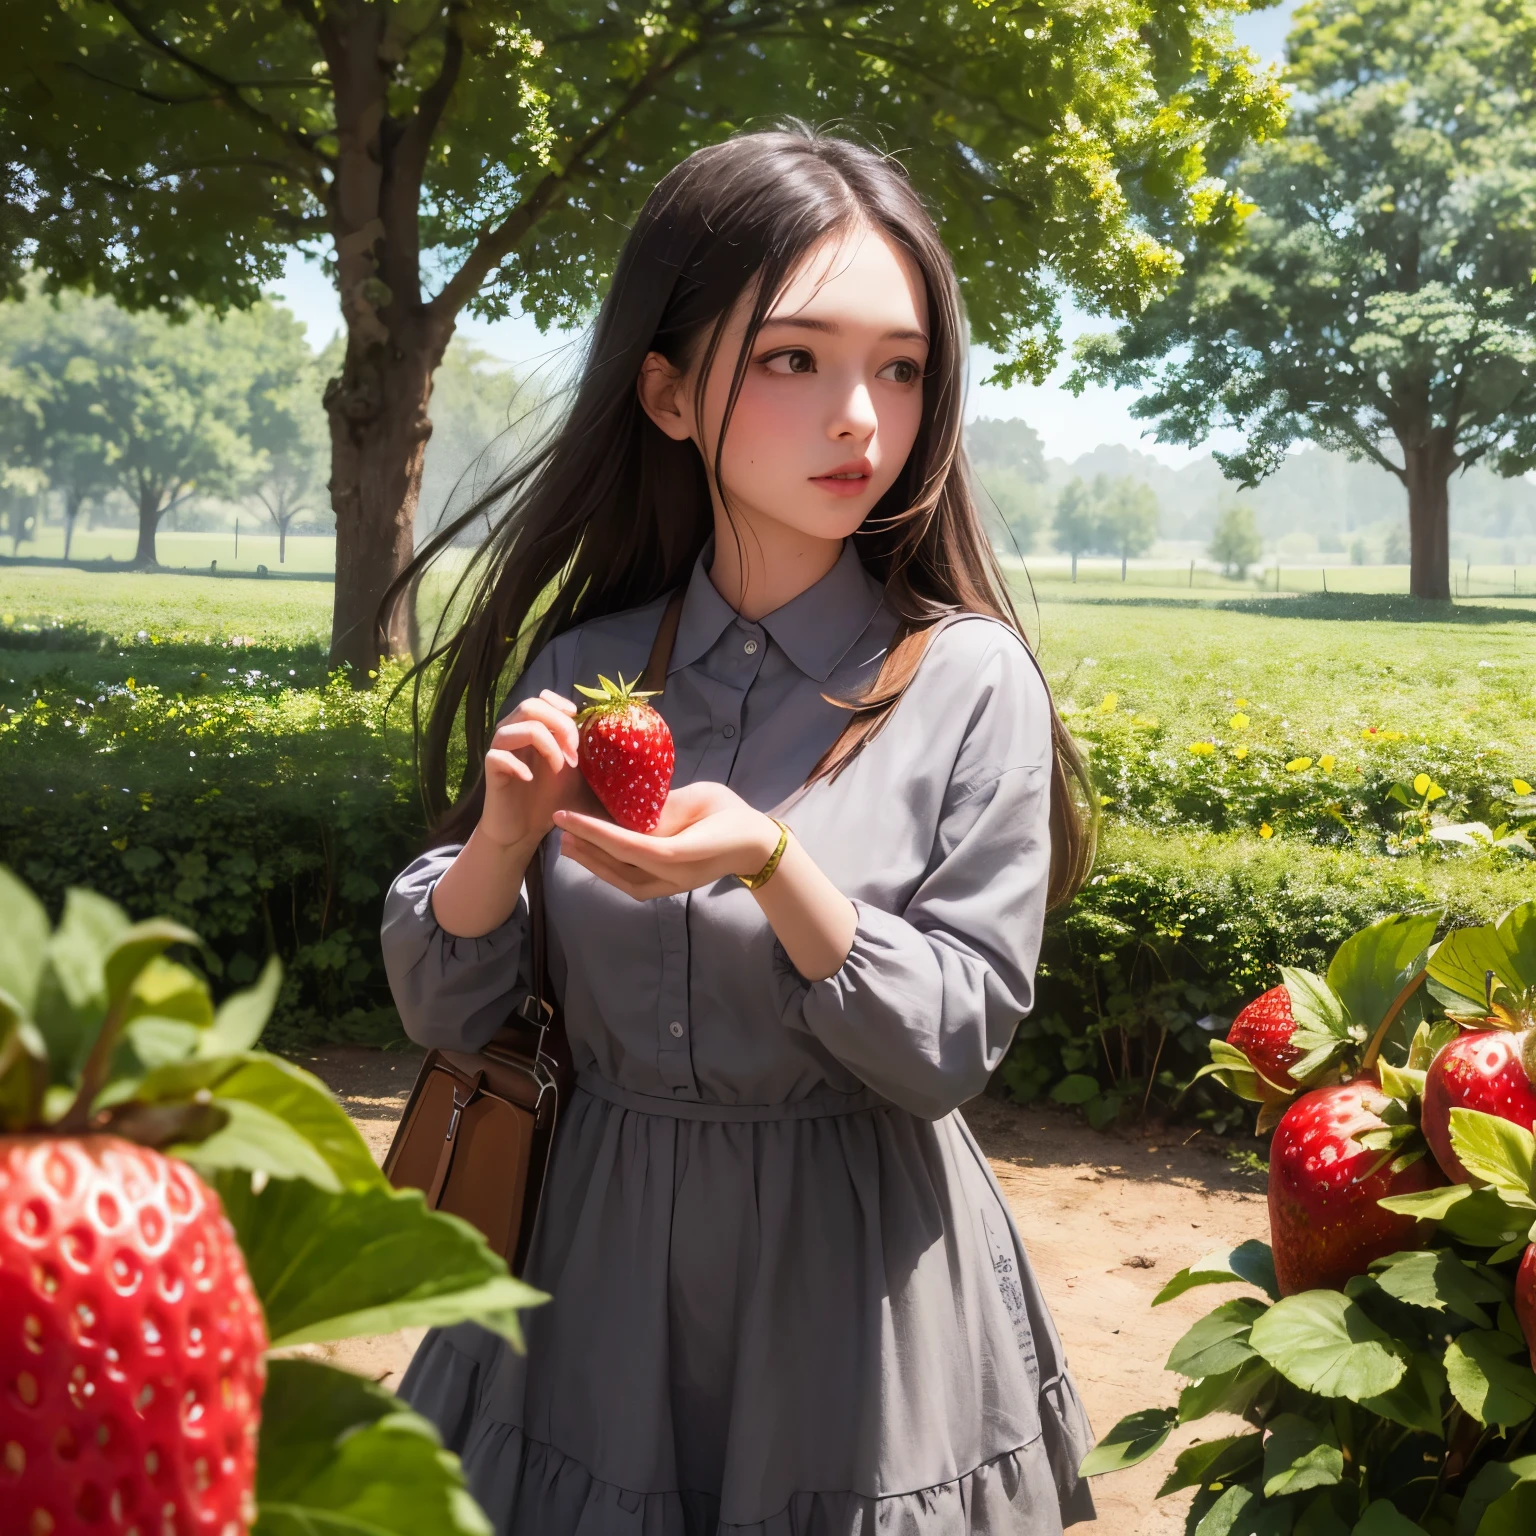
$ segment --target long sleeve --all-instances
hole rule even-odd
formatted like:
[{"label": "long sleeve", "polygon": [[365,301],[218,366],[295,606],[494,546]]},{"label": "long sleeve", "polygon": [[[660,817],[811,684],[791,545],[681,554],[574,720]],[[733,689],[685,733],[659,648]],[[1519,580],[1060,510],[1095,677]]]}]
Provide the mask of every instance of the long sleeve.
[{"label": "long sleeve", "polygon": [[[447,933],[436,920],[431,903],[432,890],[463,845],[451,844],[429,850],[414,860],[393,883],[385,899],[381,936],[384,964],[406,1035],[421,1046],[471,1050],[482,1048],[526,996],[532,968],[526,904],[521,896],[515,910],[500,927],[473,939]],[[534,658],[502,706],[499,719],[543,689],[557,687],[557,640]]]},{"label": "long sleeve", "polygon": [[[909,900],[895,912],[856,898],[857,926],[849,957],[835,975],[810,985],[796,973],[781,946],[774,946],[774,977],[784,1023],[810,1033],[848,1069],[896,1104],[923,1118],[939,1119],[982,1090],[1032,1004],[1049,866],[1050,745],[1046,694],[1032,663],[1016,640],[1006,635],[991,640],[968,687],[977,704],[943,795],[932,855]],[[928,687],[922,699],[943,698],[951,690]]]}]

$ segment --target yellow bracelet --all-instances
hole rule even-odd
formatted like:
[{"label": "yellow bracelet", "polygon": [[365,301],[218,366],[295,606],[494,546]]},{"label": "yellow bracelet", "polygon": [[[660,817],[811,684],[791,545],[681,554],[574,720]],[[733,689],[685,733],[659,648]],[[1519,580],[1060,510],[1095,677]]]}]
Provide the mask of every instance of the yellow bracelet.
[{"label": "yellow bracelet", "polygon": [[780,836],[774,850],[760,871],[754,876],[737,876],[748,890],[756,890],[762,887],[774,874],[786,849],[790,831],[786,825],[775,818],[771,818],[780,830]]}]

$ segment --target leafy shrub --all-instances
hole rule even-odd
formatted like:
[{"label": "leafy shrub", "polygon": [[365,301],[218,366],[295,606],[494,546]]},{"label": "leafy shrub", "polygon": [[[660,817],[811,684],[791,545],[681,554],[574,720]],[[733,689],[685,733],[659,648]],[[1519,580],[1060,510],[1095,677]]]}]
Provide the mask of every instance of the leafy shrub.
[{"label": "leafy shrub", "polygon": [[1346,936],[1388,912],[1442,907],[1453,924],[1481,920],[1519,900],[1529,883],[1528,866],[1499,871],[1469,861],[1371,856],[1239,836],[1167,833],[1118,826],[1109,831],[1089,884],[1070,908],[1049,920],[1041,957],[1036,1004],[999,1071],[1009,1094],[1025,1103],[1045,1096],[1083,1106],[1091,1122],[1102,1126],[1129,1108],[1182,1106],[1219,1131],[1244,1121],[1243,1106],[1204,1083],[1180,1100],[1181,1091],[1207,1059],[1209,1040],[1224,1029],[1239,1005],[1277,981],[1279,964],[1317,968]]},{"label": "leafy shrub", "polygon": [[0,759],[8,792],[0,804],[0,858],[18,871],[57,913],[70,885],[91,885],[138,917],[161,912],[197,928],[208,946],[201,963],[235,986],[252,980],[269,954],[280,954],[287,973],[269,1041],[399,1038],[377,940],[383,892],[421,837],[421,823],[403,720],[386,716],[387,690],[357,691],[339,673],[321,688],[294,687],[275,652],[276,665],[242,667],[234,677],[194,673],[176,687],[129,681],[85,689],[66,667],[38,676],[30,701],[20,699],[0,717]]}]

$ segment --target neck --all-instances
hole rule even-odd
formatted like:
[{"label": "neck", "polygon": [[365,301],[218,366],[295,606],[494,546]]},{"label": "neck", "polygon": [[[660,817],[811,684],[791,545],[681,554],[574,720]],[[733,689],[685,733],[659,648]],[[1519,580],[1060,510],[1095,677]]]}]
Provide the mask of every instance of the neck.
[{"label": "neck", "polygon": [[734,523],[717,507],[715,518],[715,548],[708,576],[719,594],[745,619],[754,622],[786,604],[828,575],[841,555],[844,540],[819,538],[773,520],[738,517]]}]

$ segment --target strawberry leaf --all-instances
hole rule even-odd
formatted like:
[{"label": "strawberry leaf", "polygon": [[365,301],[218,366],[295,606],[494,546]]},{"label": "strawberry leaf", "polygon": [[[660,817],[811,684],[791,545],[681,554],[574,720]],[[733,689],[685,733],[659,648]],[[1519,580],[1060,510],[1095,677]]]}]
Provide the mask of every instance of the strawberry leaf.
[{"label": "strawberry leaf", "polygon": [[1247,1283],[1262,1289],[1273,1300],[1279,1296],[1272,1253],[1268,1245],[1256,1239],[1250,1239],[1228,1251],[1209,1254],[1171,1277],[1154,1298],[1151,1305],[1156,1306],[1173,1299],[1196,1287],[1212,1284]]},{"label": "strawberry leaf", "polygon": [[1444,1361],[1450,1389],[1463,1410],[1483,1424],[1507,1429],[1527,1421],[1536,1410],[1536,1377],[1523,1357],[1526,1351],[1523,1341],[1496,1330],[1473,1330],[1459,1335],[1447,1348]]},{"label": "strawberry leaf", "polygon": [[1360,1404],[1370,1412],[1411,1429],[1439,1437],[1443,1436],[1443,1407],[1447,1384],[1445,1371],[1439,1360],[1416,1351],[1401,1382],[1389,1392],[1362,1399]]},{"label": "strawberry leaf", "polygon": [[1079,1467],[1079,1476],[1094,1476],[1134,1466],[1154,1454],[1163,1445],[1178,1419],[1175,1411],[1164,1408],[1152,1408],[1137,1411],[1120,1420],[1089,1452]]},{"label": "strawberry leaf", "polygon": [[1400,1513],[1388,1499],[1377,1499],[1369,1505],[1360,1521],[1354,1526],[1351,1536],[1423,1536],[1424,1528]]},{"label": "strawberry leaf", "polygon": [[247,1052],[255,1046],[276,1003],[282,979],[281,961],[274,955],[268,959],[258,980],[251,988],[232,994],[222,1003],[199,1044],[198,1055],[208,1058]]},{"label": "strawberry leaf", "polygon": [[1263,1491],[1267,1500],[1313,1488],[1329,1486],[1342,1481],[1343,1457],[1334,1429],[1327,1421],[1315,1423],[1295,1413],[1279,1414],[1268,1426],[1268,1434],[1263,1446]]},{"label": "strawberry leaf", "polygon": [[1315,1290],[1284,1298],[1254,1321],[1248,1343],[1293,1384],[1326,1397],[1342,1397],[1357,1401],[1389,1392],[1401,1381],[1408,1367],[1408,1346],[1390,1337],[1353,1301],[1337,1291]]},{"label": "strawberry leaf", "polygon": [[273,1347],[476,1320],[522,1346],[516,1312],[548,1298],[509,1274],[505,1263],[468,1222],[428,1208],[420,1192],[379,1187],[330,1193],[305,1180],[259,1182],[238,1171],[218,1174],[217,1187],[246,1258],[248,1269],[264,1308]]},{"label": "strawberry leaf", "polygon": [[1255,1353],[1249,1342],[1249,1333],[1268,1305],[1254,1298],[1240,1297],[1222,1304],[1191,1327],[1174,1346],[1164,1368],[1183,1376],[1198,1379],[1231,1371],[1253,1357]]},{"label": "strawberry leaf", "polygon": [[1333,1040],[1344,1041],[1351,1039],[1350,1021],[1342,1000],[1333,991],[1325,979],[1311,972],[1291,967],[1281,967],[1282,979],[1289,995],[1296,1026],[1293,1042],[1304,1049]]},{"label": "strawberry leaf", "polygon": [[1531,1132],[1500,1117],[1456,1106],[1450,1112],[1450,1129],[1453,1148],[1470,1174],[1492,1186],[1507,1203],[1536,1210],[1536,1138]]},{"label": "strawberry leaf", "polygon": [[1178,1422],[1183,1425],[1216,1412],[1245,1416],[1254,1403],[1277,1378],[1273,1368],[1255,1355],[1232,1370],[1204,1378],[1181,1389],[1178,1404]]},{"label": "strawberry leaf", "polygon": [[0,865],[0,991],[12,999],[18,1012],[27,1017],[33,1012],[50,930],[47,914],[42,904],[6,866]]},{"label": "strawberry leaf", "polygon": [[1427,1075],[1426,1071],[1395,1067],[1383,1060],[1377,1062],[1378,1079],[1384,1093],[1405,1105],[1422,1098]]},{"label": "strawberry leaf", "polygon": [[[1458,1516],[1457,1532],[1471,1533],[1482,1531],[1481,1522],[1485,1514],[1513,1490],[1525,1484],[1536,1493],[1536,1454],[1509,1461],[1496,1461],[1485,1463],[1472,1480],[1464,1494]],[[1493,1536],[1525,1536],[1536,1524],[1536,1508],[1531,1508],[1529,1520],[1517,1525],[1506,1524],[1495,1528]]]},{"label": "strawberry leaf", "polygon": [[258,1452],[254,1536],[417,1536],[490,1536],[493,1527],[466,1491],[458,1459],[443,1453],[437,1431],[426,1419],[407,1411],[391,1392],[351,1373],[305,1359],[278,1359],[269,1361]]},{"label": "strawberry leaf", "polygon": [[1440,1312],[1450,1312],[1484,1329],[1491,1324],[1483,1305],[1496,1305],[1504,1296],[1502,1289],[1447,1250],[1402,1252],[1373,1261],[1370,1271],[1380,1289],[1407,1304]]},{"label": "strawberry leaf", "polygon": [[1260,1432],[1246,1432],[1191,1445],[1179,1454],[1170,1473],[1156,1493],[1158,1498],[1183,1489],[1213,1483],[1229,1483],[1241,1477],[1261,1459],[1264,1438]]},{"label": "strawberry leaf", "polygon": [[1440,912],[1421,914],[1394,914],[1361,930],[1340,944],[1327,970],[1326,983],[1340,1000],[1350,1020],[1368,1036],[1373,1034],[1405,987],[1423,970],[1427,951],[1440,918]]},{"label": "strawberry leaf", "polygon": [[306,1138],[277,1115],[256,1103],[215,1099],[211,1103],[223,1112],[223,1124],[196,1142],[175,1143],[165,1149],[190,1164],[207,1179],[218,1171],[238,1169],[280,1179],[303,1179],[328,1190],[339,1191],[342,1185],[327,1162]]}]

